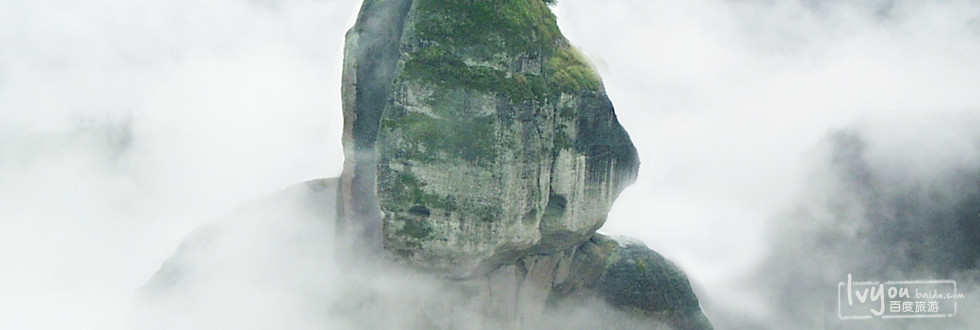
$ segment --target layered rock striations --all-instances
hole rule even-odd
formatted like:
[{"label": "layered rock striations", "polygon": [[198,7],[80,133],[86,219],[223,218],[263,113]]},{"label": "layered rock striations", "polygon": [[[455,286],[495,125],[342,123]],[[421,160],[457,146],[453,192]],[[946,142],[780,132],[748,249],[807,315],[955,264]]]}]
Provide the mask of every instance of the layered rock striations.
[{"label": "layered rock striations", "polygon": [[365,237],[381,238],[384,248],[405,257],[418,267],[460,278],[476,276],[524,255],[558,252],[586,241],[602,225],[611,204],[623,188],[634,181],[638,166],[636,150],[619,122],[594,70],[560,33],[550,10],[542,0],[465,1],[461,0],[365,1],[356,25],[348,33],[344,69],[345,151],[346,161],[342,181],[342,220]]}]

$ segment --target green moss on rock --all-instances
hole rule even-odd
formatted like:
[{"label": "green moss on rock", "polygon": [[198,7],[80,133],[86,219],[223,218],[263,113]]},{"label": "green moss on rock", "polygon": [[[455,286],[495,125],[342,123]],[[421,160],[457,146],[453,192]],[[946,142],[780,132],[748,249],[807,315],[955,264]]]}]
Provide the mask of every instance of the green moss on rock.
[{"label": "green moss on rock", "polygon": [[470,118],[437,118],[421,113],[407,111],[399,115],[390,115],[383,120],[381,126],[382,130],[400,130],[398,137],[411,147],[399,149],[405,158],[429,162],[434,161],[446,161],[445,157],[461,159],[477,164],[486,165],[491,165],[496,158],[494,118],[489,116]]},{"label": "green moss on rock", "polygon": [[392,205],[389,205],[385,209],[402,211],[407,213],[411,208],[419,205],[423,205],[429,208],[442,210],[448,212],[456,211],[458,207],[456,200],[451,196],[443,196],[433,193],[426,192],[424,188],[427,184],[413,174],[407,171],[401,171],[393,175],[394,182],[388,185],[383,185],[394,198],[387,202]]},{"label": "green moss on rock", "polygon": [[429,46],[409,54],[404,66],[403,76],[408,80],[416,79],[433,84],[442,88],[464,88],[476,91],[487,92],[507,99],[516,104],[520,104],[526,101],[544,102],[550,97],[550,90],[544,77],[519,73],[513,74],[488,66],[466,64],[459,55],[451,52],[445,46]]},{"label": "green moss on rock", "polygon": [[[561,36],[553,14],[543,0],[497,0],[483,1],[461,0],[424,0],[419,2],[417,15],[422,18],[414,28],[420,47],[408,54],[404,64],[403,79],[418,79],[444,87],[460,87],[501,96],[515,104],[533,101],[540,104],[556,98],[559,92],[577,93],[584,89],[597,90],[602,84],[586,59]],[[468,64],[465,59],[487,62],[514,61],[523,58],[529,58],[544,62],[544,75],[533,72],[516,72],[507,68],[512,63],[499,63],[498,67],[479,64]]]},{"label": "green moss on rock", "polygon": [[601,88],[601,81],[594,69],[583,55],[578,50],[573,47],[567,45],[559,48],[547,63],[547,70],[552,86],[563,92],[572,93],[576,93],[585,90],[597,90]]},{"label": "green moss on rock", "polygon": [[421,18],[415,28],[419,37],[424,40],[456,48],[468,47],[477,45],[492,52],[523,52],[553,43],[560,35],[554,16],[543,0],[420,0],[418,4],[418,11]]},{"label": "green moss on rock", "polygon": [[407,219],[401,218],[400,221],[404,224],[397,234],[405,236],[421,240],[424,240],[432,238],[432,229],[429,223],[425,221],[417,219]]}]

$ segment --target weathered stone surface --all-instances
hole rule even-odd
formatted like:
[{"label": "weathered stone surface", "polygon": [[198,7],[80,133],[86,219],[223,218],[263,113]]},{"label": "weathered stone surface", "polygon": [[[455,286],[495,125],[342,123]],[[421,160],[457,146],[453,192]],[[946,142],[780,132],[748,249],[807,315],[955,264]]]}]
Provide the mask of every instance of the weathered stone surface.
[{"label": "weathered stone surface", "polygon": [[344,77],[345,143],[346,164],[342,178],[342,218],[347,227],[403,257],[415,266],[455,278],[478,276],[524,255],[555,253],[586,241],[605,220],[610,205],[622,189],[634,180],[638,165],[636,150],[620,124],[593,68],[560,34],[553,15],[543,0],[468,1],[464,0],[378,0],[364,2],[358,20],[347,36]]}]

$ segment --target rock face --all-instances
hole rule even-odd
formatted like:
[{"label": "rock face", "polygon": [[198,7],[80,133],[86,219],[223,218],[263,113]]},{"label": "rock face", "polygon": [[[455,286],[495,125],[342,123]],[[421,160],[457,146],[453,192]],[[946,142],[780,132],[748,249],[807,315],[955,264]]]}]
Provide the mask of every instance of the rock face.
[{"label": "rock face", "polygon": [[[285,198],[302,217],[272,212],[270,216],[309,219],[311,230],[288,230],[308,225],[268,219],[239,239],[204,234],[189,240],[146,286],[148,291],[172,291],[201,274],[224,276],[235,271],[211,270],[224,264],[208,250],[238,251],[223,245],[251,246],[250,241],[264,242],[264,233],[280,233],[275,242],[307,242],[310,234],[335,225],[321,210],[332,205],[315,201],[336,200],[340,264],[321,265],[320,269],[345,269],[329,285],[321,278],[294,294],[304,301],[323,301],[324,310],[335,310],[324,321],[349,320],[353,328],[483,329],[516,328],[587,328],[626,329],[664,327],[688,329],[711,329],[685,276],[677,267],[641,243],[596,234],[617,195],[636,178],[638,166],[637,153],[625,130],[620,126],[598,76],[585,59],[564,39],[545,0],[365,0],[355,26],[348,32],[343,78],[345,164],[341,179],[316,181],[289,190],[305,196]],[[316,249],[300,249],[300,253],[270,253],[269,266],[246,266],[280,271],[289,275],[262,275],[282,288],[279,277],[310,273],[308,266],[327,259]],[[329,291],[309,298],[309,287]],[[205,232],[236,232],[233,227]],[[298,260],[284,266],[281,260]]]},{"label": "rock face", "polygon": [[341,219],[347,229],[403,257],[416,267],[459,279],[478,276],[526,255],[557,253],[587,241],[604,222],[610,206],[623,188],[634,181],[638,166],[636,150],[619,122],[594,70],[559,32],[553,15],[543,0],[365,0],[357,21],[347,36],[343,85],[345,120],[344,143],[346,160],[341,182]]}]

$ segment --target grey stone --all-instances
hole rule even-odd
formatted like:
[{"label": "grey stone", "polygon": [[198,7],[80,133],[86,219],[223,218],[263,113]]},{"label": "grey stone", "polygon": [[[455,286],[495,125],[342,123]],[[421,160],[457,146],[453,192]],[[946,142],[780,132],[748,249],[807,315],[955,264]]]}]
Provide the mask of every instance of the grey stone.
[{"label": "grey stone", "polygon": [[341,182],[341,212],[344,225],[418,267],[454,278],[475,277],[527,254],[555,254],[585,241],[601,226],[615,197],[636,178],[638,162],[635,148],[618,121],[601,82],[591,65],[561,35],[550,10],[542,0],[489,1],[378,0],[364,2],[357,22],[347,35],[343,84],[345,120],[344,143],[346,160]]},{"label": "grey stone", "polygon": [[[315,231],[285,231],[281,240],[312,235],[335,238],[321,229],[335,227],[329,213],[336,211],[338,265],[351,268],[342,288],[344,301],[329,303],[339,319],[354,319],[357,327],[461,329],[597,327],[607,328],[668,327],[691,329],[711,329],[682,270],[641,243],[618,240],[597,233],[617,195],[635,180],[639,163],[634,145],[619,123],[596,71],[559,32],[554,17],[544,0],[365,0],[354,27],[347,34],[343,74],[344,170],[339,180],[314,181],[286,191],[290,201],[300,201],[303,217],[272,213],[270,218],[290,217],[316,224]],[[170,292],[208,263],[192,257],[215,246],[209,242],[238,226],[226,221],[190,238],[147,284],[146,292]],[[403,280],[384,277],[392,270],[419,287],[395,288],[377,284]],[[298,223],[266,220],[268,228],[308,228]],[[569,318],[570,310],[595,312],[579,320]],[[376,315],[378,310],[395,316]]]}]

